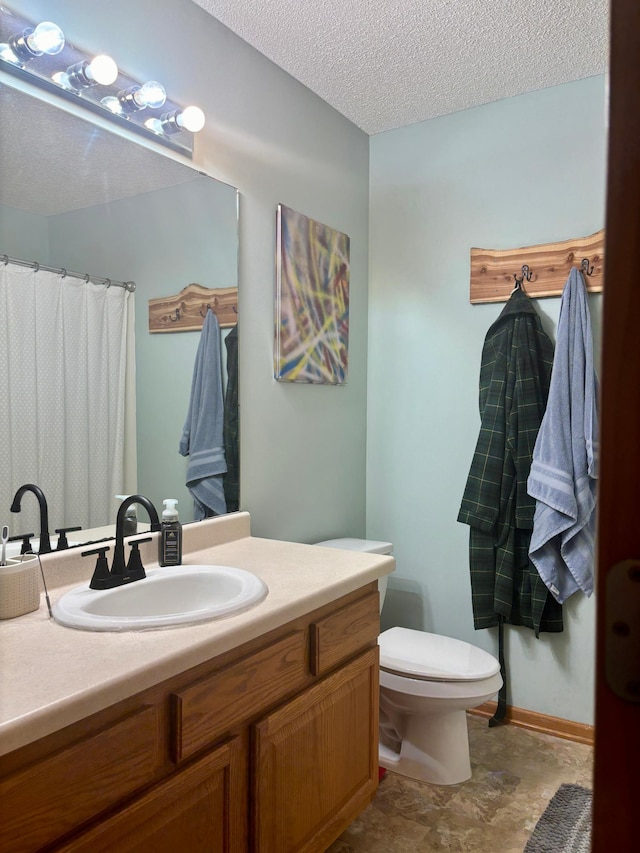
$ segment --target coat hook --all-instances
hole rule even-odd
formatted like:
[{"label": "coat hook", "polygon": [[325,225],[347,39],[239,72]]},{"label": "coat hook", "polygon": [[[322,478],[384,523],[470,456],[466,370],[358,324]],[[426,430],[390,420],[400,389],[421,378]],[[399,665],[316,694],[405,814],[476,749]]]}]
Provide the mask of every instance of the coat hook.
[{"label": "coat hook", "polygon": [[170,314],[168,319],[172,322],[176,322],[176,321],[180,320],[180,309],[179,307],[175,309],[175,317]]},{"label": "coat hook", "polygon": [[208,310],[211,310],[211,306],[208,302],[205,306],[204,302],[199,312],[201,317],[206,317]]},{"label": "coat hook", "polygon": [[592,276],[595,268],[592,264],[591,266],[589,258],[583,258],[581,265],[582,272],[588,276]]},{"label": "coat hook", "polygon": [[520,289],[524,281],[531,281],[532,277],[532,272],[527,264],[522,265],[522,273],[519,278],[517,274],[513,274],[516,285],[513,292]]}]

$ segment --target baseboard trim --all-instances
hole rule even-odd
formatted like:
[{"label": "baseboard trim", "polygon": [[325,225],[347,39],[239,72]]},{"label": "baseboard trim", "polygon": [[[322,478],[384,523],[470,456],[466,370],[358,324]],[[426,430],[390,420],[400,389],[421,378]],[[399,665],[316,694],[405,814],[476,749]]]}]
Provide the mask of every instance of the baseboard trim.
[{"label": "baseboard trim", "polygon": [[[594,746],[595,730],[594,726],[551,716],[529,710],[508,706],[505,715],[505,722],[526,729],[546,734],[591,746]],[[492,718],[497,706],[497,702],[488,702],[476,708],[469,710],[468,713],[486,718]]]}]

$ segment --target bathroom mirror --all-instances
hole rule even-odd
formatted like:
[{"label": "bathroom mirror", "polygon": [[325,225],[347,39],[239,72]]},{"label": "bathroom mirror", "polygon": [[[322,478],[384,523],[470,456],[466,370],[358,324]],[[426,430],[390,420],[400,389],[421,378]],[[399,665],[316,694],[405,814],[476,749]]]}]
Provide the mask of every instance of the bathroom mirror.
[{"label": "bathroom mirror", "polygon": [[[138,480],[125,482],[125,491],[133,491],[133,485],[161,510],[164,497],[178,498],[181,521],[193,520],[193,503],[185,484],[187,460],[177,452],[187,411],[194,364],[200,332],[149,333],[148,299],[175,295],[192,282],[211,288],[238,287],[238,210],[237,189],[196,171],[172,155],[94,123],[91,116],[85,118],[0,80],[0,254],[118,281],[135,281],[135,430],[133,465]],[[5,505],[1,516],[15,522],[14,532],[38,529],[35,501],[26,498],[19,521]],[[114,497],[110,513],[99,523],[114,524],[118,503]],[[226,347],[222,342],[222,374],[226,378]],[[62,523],[52,516],[51,529]],[[224,328],[223,338],[232,330]]]}]

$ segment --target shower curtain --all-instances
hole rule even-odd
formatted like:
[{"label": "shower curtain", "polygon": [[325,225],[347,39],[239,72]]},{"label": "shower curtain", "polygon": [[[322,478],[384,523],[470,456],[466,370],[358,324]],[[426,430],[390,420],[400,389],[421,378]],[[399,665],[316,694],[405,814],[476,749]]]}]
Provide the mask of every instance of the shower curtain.
[{"label": "shower curtain", "polygon": [[0,524],[10,524],[10,534],[40,531],[36,500],[25,494],[20,515],[8,512],[14,492],[23,483],[32,482],[43,488],[49,507],[50,532],[59,527],[79,526],[86,528],[111,523],[115,510],[114,495],[122,492],[124,483],[125,393],[128,312],[134,308],[130,293],[122,287],[91,284],[76,278],[10,264],[0,265]]}]

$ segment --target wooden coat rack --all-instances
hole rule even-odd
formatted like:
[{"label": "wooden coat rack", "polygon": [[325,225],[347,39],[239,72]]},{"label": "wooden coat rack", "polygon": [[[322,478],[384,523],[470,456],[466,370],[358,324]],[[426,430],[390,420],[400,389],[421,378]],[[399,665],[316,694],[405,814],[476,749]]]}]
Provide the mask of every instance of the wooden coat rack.
[{"label": "wooden coat rack", "polygon": [[507,301],[518,281],[527,295],[534,298],[560,296],[570,272],[571,267],[576,266],[583,269],[586,288],[590,292],[601,292],[603,288],[605,233],[603,229],[588,237],[508,250],[499,250],[471,248],[470,302],[474,304]]},{"label": "wooden coat rack", "polygon": [[220,328],[233,327],[238,321],[237,287],[223,288],[208,288],[192,282],[174,296],[149,299],[149,332],[154,333],[201,330],[209,307],[216,314]]}]

